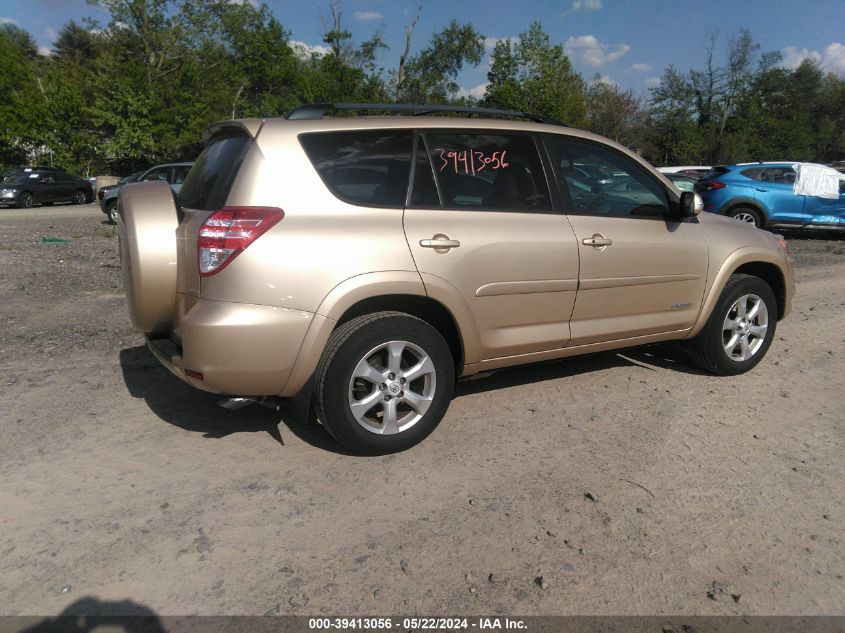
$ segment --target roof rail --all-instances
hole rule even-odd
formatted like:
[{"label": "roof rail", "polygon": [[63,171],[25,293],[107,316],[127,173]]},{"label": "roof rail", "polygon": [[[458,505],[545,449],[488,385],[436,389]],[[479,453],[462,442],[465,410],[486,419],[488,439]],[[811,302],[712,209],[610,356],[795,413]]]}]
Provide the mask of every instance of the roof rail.
[{"label": "roof rail", "polygon": [[386,111],[413,112],[415,116],[442,113],[459,113],[492,116],[502,116],[527,119],[539,123],[565,126],[566,124],[562,122],[537,116],[529,113],[501,109],[461,106],[387,103],[321,103],[317,104],[307,104],[294,108],[284,116],[289,120],[308,120],[319,119],[330,113],[338,111]]}]

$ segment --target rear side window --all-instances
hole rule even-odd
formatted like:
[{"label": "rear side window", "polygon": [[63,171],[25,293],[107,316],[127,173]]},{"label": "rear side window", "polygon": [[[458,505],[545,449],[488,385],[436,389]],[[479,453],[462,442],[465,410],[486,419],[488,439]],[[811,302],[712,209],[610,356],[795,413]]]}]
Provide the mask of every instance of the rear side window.
[{"label": "rear side window", "polygon": [[239,136],[217,137],[205,148],[188,174],[180,190],[178,197],[181,205],[188,208],[202,210],[217,210],[224,206],[234,180],[252,141],[249,136],[237,135]]},{"label": "rear side window", "polygon": [[328,189],[337,197],[352,204],[373,207],[404,208],[411,165],[412,143],[412,131],[370,130],[302,134],[299,139],[309,158]]},{"label": "rear side window", "polygon": [[535,212],[549,211],[551,207],[549,191],[536,143],[531,136],[491,132],[487,133],[438,133],[425,135],[425,141],[444,206],[450,208]]}]

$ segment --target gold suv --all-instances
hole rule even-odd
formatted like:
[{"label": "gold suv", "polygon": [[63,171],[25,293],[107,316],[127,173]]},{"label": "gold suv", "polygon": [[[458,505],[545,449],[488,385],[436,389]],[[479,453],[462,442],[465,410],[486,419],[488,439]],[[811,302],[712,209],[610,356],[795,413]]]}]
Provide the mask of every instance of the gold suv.
[{"label": "gold suv", "polygon": [[[133,326],[144,333],[155,356],[178,377],[205,391],[237,396],[312,396],[318,418],[339,442],[360,453],[377,454],[403,450],[423,440],[444,417],[458,378],[498,368],[669,340],[683,340],[694,363],[723,376],[748,371],[765,356],[779,321],[791,311],[793,266],[782,238],[734,220],[701,212],[701,201],[693,192],[682,192],[635,153],[600,136],[514,112],[447,107],[339,104],[302,106],[282,118],[227,121],[213,125],[204,133],[205,147],[175,200],[168,183],[137,183],[121,189],[119,228],[125,288]],[[417,116],[330,116],[340,110],[421,113]]]}]

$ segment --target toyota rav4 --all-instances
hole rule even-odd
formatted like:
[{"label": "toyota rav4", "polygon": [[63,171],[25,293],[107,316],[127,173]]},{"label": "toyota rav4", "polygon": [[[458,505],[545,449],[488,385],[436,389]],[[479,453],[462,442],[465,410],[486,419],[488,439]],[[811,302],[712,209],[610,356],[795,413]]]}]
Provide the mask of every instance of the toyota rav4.
[{"label": "toyota rav4", "polygon": [[125,290],[132,324],[145,335],[151,352],[176,376],[202,390],[233,396],[292,396],[304,394],[313,401],[318,419],[338,441],[358,453],[379,454],[403,450],[425,439],[443,418],[459,378],[504,367],[671,340],[683,341],[694,364],[722,376],[744,373],[761,361],[771,344],[778,321],[790,313],[794,270],[781,237],[701,210],[698,194],[680,191],[641,157],[606,138],[520,113],[484,109],[380,105],[374,110],[422,114],[418,116],[330,116],[342,110],[373,110],[373,105],[303,105],[282,118],[234,120],[212,125],[204,134],[205,147],[176,198],[168,182],[131,183],[121,190],[119,229]]}]

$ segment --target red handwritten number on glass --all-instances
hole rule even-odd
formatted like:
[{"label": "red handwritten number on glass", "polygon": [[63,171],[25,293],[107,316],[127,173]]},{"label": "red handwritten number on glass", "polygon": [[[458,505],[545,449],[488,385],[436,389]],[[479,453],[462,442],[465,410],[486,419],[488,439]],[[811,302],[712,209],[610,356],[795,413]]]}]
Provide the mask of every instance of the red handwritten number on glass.
[{"label": "red handwritten number on glass", "polygon": [[438,171],[442,172],[450,167],[457,174],[475,174],[487,168],[494,170],[503,169],[509,167],[506,157],[506,150],[497,151],[487,154],[479,150],[465,148],[461,150],[456,149],[434,148],[433,151],[438,153],[441,162]]}]

